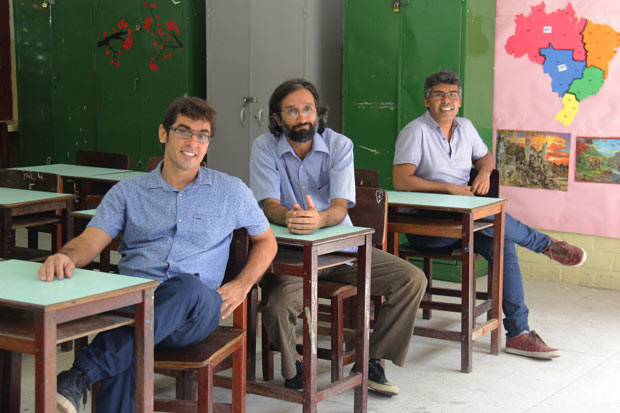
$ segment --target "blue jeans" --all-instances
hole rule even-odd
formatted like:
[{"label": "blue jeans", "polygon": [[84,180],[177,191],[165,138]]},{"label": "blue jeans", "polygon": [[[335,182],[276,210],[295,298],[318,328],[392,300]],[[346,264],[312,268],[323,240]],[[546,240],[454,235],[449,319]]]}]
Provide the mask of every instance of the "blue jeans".
[{"label": "blue jeans", "polygon": [[[154,295],[154,344],[172,348],[184,347],[200,342],[218,326],[220,317],[221,297],[217,291],[209,288],[194,275],[185,274],[166,280],[156,289]],[[95,400],[97,413],[120,412],[134,413],[135,407],[134,398],[135,394],[134,345],[134,327],[126,326],[98,334],[87,348],[81,350],[73,365],[85,372],[91,384],[101,380],[102,386]]]},{"label": "blue jeans", "polygon": [[[503,278],[503,303],[502,307],[505,317],[503,322],[508,337],[515,337],[525,331],[529,331],[528,318],[529,311],[524,301],[524,295],[522,277],[516,252],[515,243],[537,253],[541,253],[550,243],[549,236],[533,229],[514,218],[510,214],[505,214],[505,223]],[[415,246],[423,248],[446,248],[450,247],[459,248],[462,240],[451,238],[408,235],[407,239]],[[487,228],[474,233],[474,251],[480,254],[490,262],[493,257],[493,229]]]}]

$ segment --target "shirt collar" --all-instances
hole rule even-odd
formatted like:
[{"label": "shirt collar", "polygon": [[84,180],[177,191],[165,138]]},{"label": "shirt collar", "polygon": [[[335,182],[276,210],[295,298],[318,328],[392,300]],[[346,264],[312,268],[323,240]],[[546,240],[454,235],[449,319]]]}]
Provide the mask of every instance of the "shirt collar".
[{"label": "shirt collar", "polygon": [[[154,170],[148,173],[146,188],[162,188],[164,189],[170,187],[170,186],[163,178],[161,174],[161,169],[163,166],[163,160]],[[213,175],[208,168],[200,167],[197,176],[186,188],[190,188],[199,185],[213,185]]]},{"label": "shirt collar", "polygon": [[[324,152],[329,154],[329,149],[324,139],[321,134],[315,133],[312,144],[312,148],[309,153],[314,152]],[[281,157],[287,152],[295,153],[289,142],[283,133],[277,139],[277,153],[278,157]]]},{"label": "shirt collar", "polygon": [[[441,130],[440,126],[438,124],[431,115],[428,109],[424,115],[424,119],[425,121],[431,129],[437,129]],[[461,127],[461,124],[458,117],[453,118],[452,131],[456,130]]]}]

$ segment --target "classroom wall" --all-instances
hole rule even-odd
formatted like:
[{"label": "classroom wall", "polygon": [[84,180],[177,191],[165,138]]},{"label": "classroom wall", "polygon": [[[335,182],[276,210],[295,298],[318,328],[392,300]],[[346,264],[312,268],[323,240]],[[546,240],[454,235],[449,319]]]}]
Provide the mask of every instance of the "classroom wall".
[{"label": "classroom wall", "polygon": [[[620,290],[620,238],[615,238],[618,228],[615,224],[616,204],[615,200],[620,194],[620,186],[615,184],[574,182],[575,153],[574,149],[576,136],[590,136],[613,137],[617,136],[618,117],[606,111],[615,111],[615,105],[604,104],[614,100],[617,93],[614,83],[620,78],[620,56],[615,56],[610,65],[609,76],[599,94],[581,102],[579,115],[571,125],[565,127],[552,119],[561,103],[552,92],[549,77],[543,73],[542,67],[536,67],[524,56],[517,58],[507,55],[504,46],[508,37],[514,33],[516,15],[523,14],[529,17],[532,7],[542,4],[542,0],[522,0],[507,2],[498,0],[496,17],[495,96],[494,128],[519,130],[567,132],[571,134],[571,163],[569,171],[568,192],[502,186],[501,194],[509,200],[508,211],[517,218],[556,238],[583,247],[589,256],[583,265],[575,268],[565,267],[552,262],[546,256],[518,247],[522,273],[524,277],[596,287]],[[547,13],[573,6],[576,17],[589,19],[600,24],[609,24],[618,32],[620,11],[619,3],[602,0],[546,0],[543,4]],[[601,191],[595,195],[585,189]],[[580,231],[580,234],[559,231]],[[605,231],[594,229],[603,226]]]},{"label": "classroom wall", "polygon": [[587,252],[588,256],[586,262],[580,267],[567,267],[552,263],[552,261],[542,254],[536,254],[524,248],[518,247],[518,254],[523,277],[558,282],[563,282],[585,286],[611,289],[620,291],[620,239],[597,236],[565,233],[550,231],[542,231],[553,237],[583,247]]}]

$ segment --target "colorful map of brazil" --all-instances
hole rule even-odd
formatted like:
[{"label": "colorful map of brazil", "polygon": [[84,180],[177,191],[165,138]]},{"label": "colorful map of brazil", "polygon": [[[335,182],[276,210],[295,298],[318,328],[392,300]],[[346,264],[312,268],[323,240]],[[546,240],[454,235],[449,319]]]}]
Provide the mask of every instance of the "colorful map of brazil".
[{"label": "colorful map of brazil", "polygon": [[551,88],[562,100],[563,108],[554,118],[566,126],[572,123],[579,110],[579,102],[588,97],[598,93],[608,76],[610,62],[615,56],[620,45],[620,34],[608,25],[597,24],[585,18],[576,17],[571,3],[564,9],[559,9],[551,13],[546,13],[544,1],[533,7],[529,17],[522,14],[515,17],[516,31],[506,42],[505,51],[517,59],[526,54],[531,61],[542,65],[543,69],[551,78]]}]

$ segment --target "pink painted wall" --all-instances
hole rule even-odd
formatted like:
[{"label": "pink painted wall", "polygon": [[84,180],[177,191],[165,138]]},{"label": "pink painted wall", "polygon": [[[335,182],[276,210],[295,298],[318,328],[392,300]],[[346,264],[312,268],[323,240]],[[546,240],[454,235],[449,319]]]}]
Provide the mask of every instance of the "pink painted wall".
[{"label": "pink painted wall", "polygon": [[[551,78],[543,72],[543,66],[530,61],[526,55],[516,58],[506,52],[504,47],[508,38],[515,33],[515,17],[519,14],[530,15],[530,6],[541,4],[540,0],[497,0],[494,105],[494,130],[503,129],[562,132],[571,134],[570,165],[568,191],[558,191],[501,186],[501,196],[508,199],[508,212],[532,227],[558,231],[620,238],[620,184],[575,182],[576,155],[575,150],[577,136],[604,137],[620,137],[620,49],[610,63],[608,76],[599,93],[582,100],[579,106],[579,112],[572,123],[566,126],[554,119],[563,106],[560,97],[551,91]],[[598,24],[607,24],[620,33],[620,0],[571,0],[576,17],[584,17]],[[546,13],[566,8],[570,2],[566,0],[545,0]]]}]

